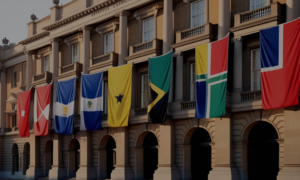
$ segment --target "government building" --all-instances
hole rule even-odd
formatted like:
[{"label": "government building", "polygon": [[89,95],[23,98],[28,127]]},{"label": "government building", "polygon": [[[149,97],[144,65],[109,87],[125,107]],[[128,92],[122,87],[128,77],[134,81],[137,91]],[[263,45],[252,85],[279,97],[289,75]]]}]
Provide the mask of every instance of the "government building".
[{"label": "government building", "polygon": [[[43,11],[50,11],[47,17],[38,17],[28,14],[28,34],[20,43],[10,43],[9,38],[15,34],[2,34],[2,43],[0,50],[0,179],[61,180],[70,179],[83,180],[87,179],[96,180],[110,179],[115,180],[247,180],[300,180],[300,106],[269,110],[262,109],[260,67],[260,30],[273,27],[297,19],[300,15],[300,0],[115,0],[73,0],[61,6],[58,0],[53,0],[53,6]],[[226,102],[226,115],[218,118],[204,119],[195,119],[196,96],[195,51],[196,46],[216,41],[224,37],[229,33],[230,38],[228,66],[228,80]],[[153,124],[148,121],[147,107],[149,103],[148,58],[165,54],[173,49],[173,60],[166,122],[159,124]],[[110,128],[107,122],[108,68],[119,66],[133,62],[132,79],[132,99],[128,127]],[[81,73],[90,74],[103,71],[104,88],[104,108],[102,118],[102,129],[94,131],[80,131],[80,91]],[[68,80],[77,77],[77,94],[75,99],[74,131],[72,135],[63,135],[55,133],[55,109],[58,81]],[[49,124],[49,136],[35,136],[33,130],[33,114],[34,88],[46,85],[52,83]],[[32,88],[30,116],[30,137],[20,138],[16,119],[18,93]]]}]

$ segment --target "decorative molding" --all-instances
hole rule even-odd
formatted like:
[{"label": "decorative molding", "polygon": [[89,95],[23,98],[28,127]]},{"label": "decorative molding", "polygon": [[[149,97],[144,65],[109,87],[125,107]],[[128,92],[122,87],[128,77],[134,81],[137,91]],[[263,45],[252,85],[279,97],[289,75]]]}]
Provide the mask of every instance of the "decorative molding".
[{"label": "decorative molding", "polygon": [[160,3],[156,3],[141,9],[140,9],[134,13],[134,17],[138,20],[140,20],[144,17],[142,16],[148,15],[146,16],[151,15],[155,14],[154,15],[156,16],[158,9],[163,8],[163,2],[158,2]]},{"label": "decorative molding", "polygon": [[183,56],[183,52],[182,51],[177,51],[179,52],[175,52],[173,55],[173,57],[182,56]]},{"label": "decorative molding", "polygon": [[236,37],[235,37],[231,39],[232,44],[233,43],[239,41],[243,41],[244,39],[240,36]]},{"label": "decorative molding", "polygon": [[98,26],[96,26],[98,27],[94,30],[100,34],[102,34],[107,31],[111,30],[115,31],[115,30],[117,26],[118,24],[119,26],[119,20],[117,19],[116,19],[109,21],[109,22],[102,24]]},{"label": "decorative molding", "polygon": [[83,37],[82,33],[78,33],[76,34],[68,37],[64,40],[64,44],[65,42],[69,47],[71,45],[71,41],[75,40],[82,41],[83,39]]},{"label": "decorative molding", "polygon": [[50,35],[50,32],[44,31],[44,32],[37,34],[31,37],[19,42],[19,44],[26,45],[35,41],[37,41],[45,37]]},{"label": "decorative molding", "polygon": [[18,52],[11,55],[2,59],[2,61],[6,61],[23,55],[26,53],[23,51],[19,52]]},{"label": "decorative molding", "polygon": [[115,14],[116,17],[123,16],[129,16],[130,15],[130,11],[122,10],[116,13]]},{"label": "decorative molding", "polygon": [[52,50],[52,46],[49,46],[45,47],[37,51],[37,58],[41,58],[41,54],[48,52],[51,52]]},{"label": "decorative molding", "polygon": [[91,26],[85,25],[81,27],[77,30],[79,31],[88,30],[92,30],[94,28]]}]

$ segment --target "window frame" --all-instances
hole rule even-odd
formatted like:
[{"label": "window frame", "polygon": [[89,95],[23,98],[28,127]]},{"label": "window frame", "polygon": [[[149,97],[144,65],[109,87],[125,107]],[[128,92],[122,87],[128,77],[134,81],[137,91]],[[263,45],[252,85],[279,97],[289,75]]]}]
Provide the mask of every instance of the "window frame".
[{"label": "window frame", "polygon": [[[250,91],[257,91],[261,90],[261,73],[259,73],[259,77],[258,80],[255,81],[259,81],[259,83],[257,82],[259,84],[256,84],[260,86],[258,87],[260,88],[254,89],[254,78],[253,80],[254,71],[258,71],[261,72],[261,68],[257,69],[253,69],[253,51],[258,51],[260,53],[260,48],[254,48],[250,50]],[[259,55],[259,64],[261,64],[260,54]]]},{"label": "window frame", "polygon": [[[270,5],[270,0],[265,0],[265,4],[266,3],[264,6],[260,6],[258,5],[262,4],[264,3],[260,3],[256,5],[254,4],[255,5],[251,5],[251,4],[256,2],[253,2],[257,0],[249,0],[249,4],[248,2],[249,7],[249,11],[252,11],[266,6]],[[262,1],[264,0],[259,0]]]},{"label": "window frame", "polygon": [[[207,14],[206,10],[207,12],[206,3],[207,3],[206,0],[196,0],[198,1],[194,1],[190,2],[189,9],[190,7],[190,21],[189,25],[190,23],[190,28],[193,28],[201,26],[207,23]],[[192,7],[195,6],[196,6],[197,3],[199,3],[200,9],[198,9],[199,13],[200,14],[195,15],[195,17],[193,16],[194,10],[192,9],[196,9]],[[197,17],[199,17],[199,21],[202,14],[203,16],[203,20],[202,22],[200,21],[196,23],[194,23],[193,19]],[[204,5],[202,4],[204,6],[201,6],[201,1],[202,3],[203,1]],[[204,12],[200,12],[202,7],[203,11]]]},{"label": "window frame", "polygon": [[[79,61],[79,43],[75,43],[71,45],[71,51],[72,63],[80,62]],[[74,50],[76,49],[76,53],[77,53],[75,57],[74,54]],[[76,48],[74,48],[75,46]]]},{"label": "window frame", "polygon": [[12,70],[12,74],[11,78],[12,76],[11,81],[11,87],[13,88],[17,87],[17,70],[16,72],[15,67],[13,67]]},{"label": "window frame", "polygon": [[[45,56],[43,56],[43,67],[44,65],[43,70],[44,72],[49,71],[49,55]],[[46,71],[46,67],[47,65],[47,69]],[[47,59],[47,64],[46,62]]]},{"label": "window frame", "polygon": [[[155,20],[154,18],[156,17],[152,16],[150,16],[145,18],[144,18],[142,22],[142,43],[143,43],[151,41],[155,38]],[[150,31],[149,28],[151,25],[151,23],[149,27],[148,25],[148,29],[147,32],[146,32],[145,31],[145,25],[148,21],[149,24],[151,22],[152,24],[152,28]],[[146,33],[147,33],[148,39],[145,39],[145,33]],[[152,32],[152,37],[150,37],[150,33]],[[152,21],[150,21],[151,19]]]},{"label": "window frame", "polygon": [[[109,53],[114,51],[114,31],[110,31],[103,34],[103,54],[106,55],[104,54],[109,54]],[[109,39],[111,36],[111,42],[112,40],[111,44],[108,44],[107,46],[107,35]]]}]

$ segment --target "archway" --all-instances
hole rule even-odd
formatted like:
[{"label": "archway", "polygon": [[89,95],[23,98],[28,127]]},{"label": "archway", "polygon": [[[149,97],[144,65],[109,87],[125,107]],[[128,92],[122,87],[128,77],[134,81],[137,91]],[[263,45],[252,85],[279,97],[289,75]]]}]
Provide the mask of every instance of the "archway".
[{"label": "archway", "polygon": [[18,146],[17,144],[13,144],[12,151],[12,174],[15,174],[15,172],[19,171],[19,159]]},{"label": "archway", "polygon": [[109,135],[105,135],[100,141],[99,145],[98,160],[98,166],[99,177],[97,178],[104,179],[110,179],[112,171],[115,169],[116,159],[116,143],[113,137]]},{"label": "archway", "polygon": [[47,142],[45,146],[44,155],[44,174],[45,176],[49,176],[49,171],[52,167],[53,163],[53,142],[54,141],[51,140],[47,141]]},{"label": "archway", "polygon": [[250,132],[248,138],[248,161],[248,180],[266,180],[264,179],[272,180],[277,180],[277,175],[279,171],[279,145],[277,141],[278,135],[274,127],[270,124],[266,122],[260,122],[253,127]]},{"label": "archway", "polygon": [[209,171],[213,170],[212,169],[211,164],[211,148],[210,144],[211,140],[209,133],[204,129],[200,128],[195,131],[192,136],[190,141],[191,147],[191,179],[195,179],[207,180],[208,178]]},{"label": "archway", "polygon": [[148,132],[144,139],[143,144],[143,165],[144,179],[153,179],[153,175],[155,171],[158,167],[158,150],[157,145],[158,147],[158,141],[156,137],[152,132]]},{"label": "archway", "polygon": [[72,139],[69,144],[68,151],[68,177],[71,178],[76,177],[76,173],[79,168],[80,162],[80,145],[78,140],[76,139]]},{"label": "archway", "polygon": [[30,158],[30,144],[27,142],[24,147],[23,158],[24,156],[23,165],[23,174],[26,175],[26,172],[28,168],[29,170]]}]

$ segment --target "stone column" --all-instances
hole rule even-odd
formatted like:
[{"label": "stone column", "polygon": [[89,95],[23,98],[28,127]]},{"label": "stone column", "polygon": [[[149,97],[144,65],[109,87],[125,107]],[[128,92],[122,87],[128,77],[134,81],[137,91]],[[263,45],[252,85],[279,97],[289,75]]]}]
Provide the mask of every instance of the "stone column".
[{"label": "stone column", "polygon": [[232,144],[231,139],[232,133],[231,116],[228,112],[228,114],[221,118],[216,118],[215,121],[215,133],[216,131],[215,138],[215,164],[212,170],[209,174],[208,177],[209,180],[219,180],[223,179],[238,180],[240,179],[240,175],[235,167],[232,163]]},{"label": "stone column", "polygon": [[62,143],[62,135],[58,134],[55,133],[53,139],[53,162],[52,169],[49,170],[49,180],[56,180],[63,179],[67,178],[67,172],[63,165],[63,160]]},{"label": "stone column", "polygon": [[90,64],[90,30],[92,30],[92,27],[88,26],[84,26],[80,28],[79,31],[83,31],[83,58],[84,56],[83,63],[83,72],[84,74],[88,74],[88,70],[87,70]]},{"label": "stone column", "polygon": [[183,101],[183,56],[182,52],[178,52],[174,53],[174,55],[176,58],[176,62],[175,79],[176,79],[175,84],[175,100],[176,102],[180,102]]},{"label": "stone column", "polygon": [[174,125],[174,121],[167,119],[166,122],[160,125],[160,130],[163,134],[160,135],[159,147],[158,158],[159,156],[158,163],[158,168],[154,173],[154,180],[177,180],[181,179],[181,175],[175,163],[174,154],[175,149],[174,142],[174,130],[175,126]]},{"label": "stone column", "polygon": [[234,44],[234,51],[233,74],[233,92],[241,92],[242,90],[242,62],[243,58],[242,53],[242,43],[243,39],[240,37],[236,37],[232,39],[232,41]]},{"label": "stone column", "polygon": [[30,163],[29,168],[26,172],[26,179],[30,180],[34,180],[38,178],[43,176],[43,171],[40,165],[40,153],[39,136],[35,136],[34,134],[30,134],[29,140],[30,146]]},{"label": "stone column", "polygon": [[173,35],[174,37],[173,28],[173,1],[171,0],[164,0],[164,4],[163,24],[163,54],[165,54],[171,50],[171,46],[173,43]]},{"label": "stone column", "polygon": [[100,149],[98,152],[98,169],[99,179],[106,179],[107,177],[107,157],[106,153],[107,153],[106,149]]},{"label": "stone column", "polygon": [[27,81],[26,90],[30,90],[29,89],[31,86],[34,69],[32,68],[34,67],[33,64],[33,58],[34,52],[32,51],[28,51],[24,53],[27,55]]},{"label": "stone column", "polygon": [[0,102],[0,127],[2,128],[6,128],[6,113],[4,112],[6,109],[7,89],[6,84],[6,69],[5,69],[2,64],[0,71]]},{"label": "stone column", "polygon": [[119,17],[119,49],[118,64],[119,66],[122,65],[126,64],[125,57],[126,57],[128,53],[127,42],[127,24],[128,22],[127,17],[130,13],[127,11],[122,11],[115,14],[116,17]]},{"label": "stone column", "polygon": [[84,132],[80,132],[84,135],[81,137],[80,144],[80,164],[79,168],[76,173],[76,180],[96,179],[97,179],[97,174],[92,164],[92,136],[91,131],[82,131]]},{"label": "stone column", "polygon": [[191,180],[192,176],[191,175],[191,145],[189,144],[184,144],[183,146],[182,144],[183,152],[183,166],[182,179],[187,180]]},{"label": "stone column", "polygon": [[135,148],[135,179],[138,180],[144,180],[144,160],[143,162],[144,158],[144,148],[142,147],[139,147]]},{"label": "stone column", "polygon": [[128,138],[129,140],[128,131],[128,127],[121,127],[117,129],[116,148],[116,165],[114,170],[112,171],[111,176],[111,180],[130,180],[135,178],[134,173],[130,165],[129,164],[128,155],[129,151],[128,146]]},{"label": "stone column", "polygon": [[300,1],[298,0],[286,0],[286,21],[288,22],[298,18],[300,15],[300,10],[299,12],[300,5]]},{"label": "stone column", "polygon": [[287,180],[300,179],[300,140],[299,142],[300,137],[299,128],[300,130],[300,125],[299,121],[300,113],[299,106],[297,106],[297,110],[295,111],[293,107],[285,108],[284,113],[284,132],[285,130],[284,137],[284,164],[282,168],[279,172],[277,178],[277,180]]},{"label": "stone column", "polygon": [[219,0],[219,14],[218,31],[218,39],[222,39],[223,38],[229,33],[231,16],[230,15],[230,0]]}]

